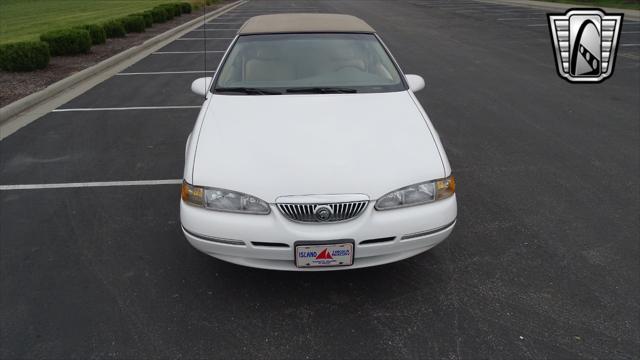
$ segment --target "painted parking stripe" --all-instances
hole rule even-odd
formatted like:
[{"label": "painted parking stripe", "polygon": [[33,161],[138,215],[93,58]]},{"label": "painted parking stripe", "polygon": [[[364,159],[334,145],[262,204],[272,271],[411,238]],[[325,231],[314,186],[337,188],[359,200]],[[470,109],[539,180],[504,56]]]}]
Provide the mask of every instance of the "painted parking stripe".
[{"label": "painted parking stripe", "polygon": [[150,106],[148,107],[122,107],[100,108],[60,108],[52,110],[52,112],[73,112],[96,111],[116,111],[139,110],[157,110],[180,109],[198,109],[202,106]]},{"label": "painted parking stripe", "polygon": [[635,47],[640,46],[640,44],[622,44],[619,46],[624,47]]},{"label": "painted parking stripe", "polygon": [[633,34],[640,33],[640,31],[623,31],[620,33],[625,34]]},{"label": "painted parking stripe", "polygon": [[531,27],[537,27],[544,26],[548,26],[548,24],[529,24],[526,26]]},{"label": "painted parking stripe", "polygon": [[172,185],[181,184],[183,180],[181,179],[168,179],[166,180],[149,180],[127,181],[94,182],[74,183],[61,183],[39,184],[30,184],[8,185],[0,185],[0,191],[19,190],[51,189],[68,188],[77,188],[100,187],[134,186]]},{"label": "painted parking stripe", "polygon": [[115,75],[118,76],[124,76],[145,75],[163,75],[184,74],[192,74],[211,73],[215,73],[215,71],[214,71],[193,70],[195,71],[178,71],[156,72],[122,72]]}]

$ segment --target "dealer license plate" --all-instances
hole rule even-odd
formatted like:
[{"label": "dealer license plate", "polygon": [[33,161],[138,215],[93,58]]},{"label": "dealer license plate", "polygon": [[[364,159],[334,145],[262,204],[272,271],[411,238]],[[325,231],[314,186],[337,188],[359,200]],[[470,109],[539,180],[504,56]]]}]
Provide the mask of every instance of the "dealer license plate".
[{"label": "dealer license plate", "polygon": [[311,243],[305,242],[296,243],[294,247],[295,255],[295,262],[296,266],[302,268],[321,267],[344,266],[349,266],[353,264],[354,243],[341,240],[337,242]]}]

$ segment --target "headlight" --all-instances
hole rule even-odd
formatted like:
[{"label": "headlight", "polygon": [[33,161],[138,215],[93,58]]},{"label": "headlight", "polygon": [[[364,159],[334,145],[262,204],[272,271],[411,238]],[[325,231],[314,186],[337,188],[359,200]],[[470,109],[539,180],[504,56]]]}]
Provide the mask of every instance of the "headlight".
[{"label": "headlight", "polygon": [[263,214],[265,215],[270,213],[270,207],[266,202],[258,198],[242,193],[223,189],[194,186],[189,184],[185,181],[183,181],[181,196],[182,200],[191,204],[213,210],[231,212],[253,214]]},{"label": "headlight", "polygon": [[387,194],[378,199],[375,205],[376,210],[385,210],[406,207],[423,204],[450,197],[455,193],[455,180],[453,175],[443,179],[425,182],[412,185],[402,188]]}]

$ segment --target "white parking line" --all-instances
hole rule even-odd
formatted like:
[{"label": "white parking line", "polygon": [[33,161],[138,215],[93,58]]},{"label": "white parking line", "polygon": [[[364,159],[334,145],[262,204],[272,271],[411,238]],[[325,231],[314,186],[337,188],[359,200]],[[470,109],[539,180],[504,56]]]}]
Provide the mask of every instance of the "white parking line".
[{"label": "white parking line", "polygon": [[156,75],[183,74],[191,74],[198,73],[196,74],[205,73],[215,73],[215,71],[214,71],[193,70],[195,71],[178,71],[156,72],[125,72],[117,73],[116,76],[122,76],[143,75]]},{"label": "white parking line", "polygon": [[531,27],[537,27],[544,26],[548,26],[548,24],[529,24],[526,26]]},{"label": "white parking line", "polygon": [[626,47],[631,47],[640,46],[640,44],[622,44],[619,46]]},{"label": "white parking line", "polygon": [[631,34],[640,33],[640,31],[623,31],[620,33],[625,34]]},{"label": "white parking line", "polygon": [[[154,55],[158,55],[177,54],[202,54],[206,52],[204,51],[163,51],[161,52],[155,52],[151,54]],[[206,53],[224,53],[224,50],[207,50]]]},{"label": "white parking line", "polygon": [[179,109],[198,109],[202,106],[150,106],[148,107],[123,107],[101,108],[60,108],[52,110],[52,112],[77,112],[100,111],[115,111],[138,110],[156,110]]},{"label": "white parking line", "polygon": [[98,187],[132,186],[168,185],[172,185],[181,184],[183,180],[181,179],[169,179],[167,180],[150,180],[128,181],[93,182],[75,183],[62,183],[40,184],[3,185],[0,185],[0,191],[17,190],[51,189],[60,188],[75,188]]}]

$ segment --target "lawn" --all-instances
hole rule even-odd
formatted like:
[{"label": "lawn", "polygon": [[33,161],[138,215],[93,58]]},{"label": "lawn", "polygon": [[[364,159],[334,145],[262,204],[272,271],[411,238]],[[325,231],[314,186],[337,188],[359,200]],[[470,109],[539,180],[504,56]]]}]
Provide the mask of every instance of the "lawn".
[{"label": "lawn", "polygon": [[631,9],[640,10],[640,0],[547,0],[545,1],[564,3],[590,6],[597,7],[605,7],[616,8]]},{"label": "lawn", "polygon": [[[0,0],[0,43],[37,39],[41,33],[51,30],[66,28],[71,26],[99,22],[114,18],[149,9],[159,4],[179,1],[177,0]],[[189,0],[193,3],[202,3],[202,0]]]}]

